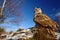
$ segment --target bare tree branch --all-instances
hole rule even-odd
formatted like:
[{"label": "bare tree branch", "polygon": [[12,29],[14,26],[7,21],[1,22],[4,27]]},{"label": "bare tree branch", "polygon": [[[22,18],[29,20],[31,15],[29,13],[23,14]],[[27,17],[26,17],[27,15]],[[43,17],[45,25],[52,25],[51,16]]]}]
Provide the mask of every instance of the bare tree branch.
[{"label": "bare tree branch", "polygon": [[1,10],[1,15],[3,13],[6,1],[7,0],[4,0]]}]

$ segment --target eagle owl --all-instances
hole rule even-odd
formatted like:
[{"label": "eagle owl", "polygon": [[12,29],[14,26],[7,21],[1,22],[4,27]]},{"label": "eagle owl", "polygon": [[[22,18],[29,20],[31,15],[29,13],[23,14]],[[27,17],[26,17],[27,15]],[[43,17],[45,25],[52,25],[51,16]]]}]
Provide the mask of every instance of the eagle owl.
[{"label": "eagle owl", "polygon": [[34,13],[34,21],[45,27],[55,29],[55,30],[58,29],[58,24],[50,18],[45,14],[43,14],[41,8],[35,8]]}]

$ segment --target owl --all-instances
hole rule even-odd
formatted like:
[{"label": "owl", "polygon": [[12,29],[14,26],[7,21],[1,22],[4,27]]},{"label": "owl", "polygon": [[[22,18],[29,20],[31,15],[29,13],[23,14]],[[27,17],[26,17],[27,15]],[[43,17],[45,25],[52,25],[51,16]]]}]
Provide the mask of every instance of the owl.
[{"label": "owl", "polygon": [[47,14],[42,13],[42,12],[41,8],[35,8],[34,11],[34,22],[38,23],[44,27],[53,29],[54,30],[58,30],[58,24],[46,15]]}]

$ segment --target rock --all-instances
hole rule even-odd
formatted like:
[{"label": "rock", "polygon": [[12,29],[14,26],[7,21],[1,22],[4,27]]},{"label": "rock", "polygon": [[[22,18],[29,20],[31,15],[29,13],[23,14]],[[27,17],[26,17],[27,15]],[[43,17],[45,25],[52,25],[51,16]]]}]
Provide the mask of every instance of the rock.
[{"label": "rock", "polygon": [[24,30],[22,27],[18,29],[17,32]]},{"label": "rock", "polygon": [[27,30],[23,29],[22,31],[19,27],[18,31],[14,32],[10,32],[12,33],[8,34],[7,39],[24,39],[25,40],[33,37],[33,34],[30,29],[25,29]]}]

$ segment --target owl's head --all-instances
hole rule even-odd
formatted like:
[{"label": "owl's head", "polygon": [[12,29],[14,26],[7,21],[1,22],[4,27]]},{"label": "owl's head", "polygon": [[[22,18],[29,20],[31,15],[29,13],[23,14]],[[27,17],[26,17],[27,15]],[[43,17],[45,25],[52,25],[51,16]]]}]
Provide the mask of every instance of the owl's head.
[{"label": "owl's head", "polygon": [[42,12],[41,8],[39,8],[35,7],[34,12],[37,13],[42,13]]}]

